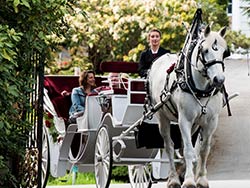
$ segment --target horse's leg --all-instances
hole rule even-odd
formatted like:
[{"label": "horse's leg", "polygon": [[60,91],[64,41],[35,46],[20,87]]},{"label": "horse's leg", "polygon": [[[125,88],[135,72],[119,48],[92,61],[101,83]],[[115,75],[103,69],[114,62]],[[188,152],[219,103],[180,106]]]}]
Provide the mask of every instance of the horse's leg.
[{"label": "horse's leg", "polygon": [[184,147],[183,152],[185,160],[186,166],[186,170],[184,180],[182,187],[185,188],[195,188],[196,186],[196,184],[194,179],[194,175],[193,168],[195,163],[196,165],[197,161],[197,155],[192,144],[191,133],[191,131],[193,123],[187,120],[180,112],[179,122],[180,130],[182,135],[183,143]]},{"label": "horse's leg", "polygon": [[159,124],[160,131],[165,143],[165,148],[169,161],[170,165],[170,169],[168,178],[167,187],[170,188],[181,188],[181,186],[178,174],[177,174],[174,161],[174,145],[172,140],[170,136],[170,122],[164,115],[159,113],[158,116],[159,116],[158,118],[160,123]]},{"label": "horse's leg", "polygon": [[206,169],[208,155],[209,155],[211,144],[211,140],[214,132],[215,132],[217,125],[218,121],[218,117],[216,117],[209,122],[209,124],[203,127],[202,136],[203,140],[201,144],[200,151],[200,156],[198,168],[199,166],[199,168],[197,172],[197,188],[208,188],[209,186],[207,176],[207,167]]}]

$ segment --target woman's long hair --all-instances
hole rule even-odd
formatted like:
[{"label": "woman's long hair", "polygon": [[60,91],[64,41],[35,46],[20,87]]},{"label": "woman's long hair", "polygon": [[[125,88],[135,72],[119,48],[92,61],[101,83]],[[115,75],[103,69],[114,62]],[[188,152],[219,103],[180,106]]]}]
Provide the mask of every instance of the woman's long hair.
[{"label": "woman's long hair", "polygon": [[[89,70],[85,71],[81,72],[81,73],[79,77],[79,85],[83,87],[83,88],[87,88],[85,87],[89,84],[87,82],[88,76],[91,72],[95,77],[95,72],[92,70]],[[91,89],[93,89],[92,87]]]}]

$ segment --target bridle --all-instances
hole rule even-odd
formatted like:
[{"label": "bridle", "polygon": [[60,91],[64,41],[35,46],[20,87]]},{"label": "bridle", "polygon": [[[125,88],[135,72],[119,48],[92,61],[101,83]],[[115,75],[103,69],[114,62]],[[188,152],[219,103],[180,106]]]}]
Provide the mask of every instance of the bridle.
[{"label": "bridle", "polygon": [[[203,51],[203,48],[202,43],[206,40],[204,39],[199,42],[198,51],[196,62],[196,66],[195,69],[199,71],[204,77],[207,77],[208,76],[207,73],[208,68],[216,64],[220,64],[222,65],[223,73],[225,69],[224,61],[215,59],[208,61],[205,59],[205,51]],[[216,38],[213,44],[212,48],[214,51],[218,51],[217,45],[217,41]],[[200,71],[200,69],[198,69],[198,65],[197,65],[199,61],[202,63],[203,67]],[[224,53],[223,56],[224,58]]]}]

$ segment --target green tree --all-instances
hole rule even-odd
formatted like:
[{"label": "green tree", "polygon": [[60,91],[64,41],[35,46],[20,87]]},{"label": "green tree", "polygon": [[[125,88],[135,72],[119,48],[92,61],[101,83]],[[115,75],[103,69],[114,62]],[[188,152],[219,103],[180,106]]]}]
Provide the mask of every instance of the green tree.
[{"label": "green tree", "polygon": [[235,52],[237,49],[241,48],[247,50],[248,50],[247,53],[248,53],[250,47],[250,38],[248,37],[240,31],[228,31],[227,36],[226,34],[226,38],[231,49],[231,51]]},{"label": "green tree", "polygon": [[214,21],[214,28],[221,26],[228,25],[228,18],[226,14],[227,1],[212,0],[197,2],[193,0],[181,0],[177,1],[173,0],[101,0],[91,0],[89,1],[79,1],[80,8],[85,11],[86,16],[81,16],[77,15],[71,16],[66,16],[66,20],[70,21],[70,30],[74,32],[71,41],[67,44],[73,57],[73,61],[72,65],[78,65],[82,67],[93,64],[93,67],[98,73],[99,63],[103,61],[117,60],[130,61],[138,61],[139,55],[142,50],[147,47],[147,33],[153,26],[158,28],[163,32],[162,41],[162,45],[174,52],[179,52],[183,44],[187,32],[183,24],[189,27],[199,3],[203,11],[203,22],[209,24]]},{"label": "green tree", "polygon": [[27,132],[31,129],[31,125],[26,116],[26,112],[30,112],[34,109],[34,104],[30,104],[30,97],[33,90],[33,85],[36,81],[36,78],[32,78],[34,67],[31,60],[36,58],[35,53],[45,58],[47,63],[50,58],[50,53],[58,43],[64,40],[68,33],[68,27],[62,18],[66,13],[71,14],[75,14],[70,7],[74,4],[74,1],[60,0],[0,0],[0,86],[0,163],[0,187],[20,187],[20,183],[18,177],[19,164],[16,163],[21,160],[25,151],[25,146],[28,136]]}]

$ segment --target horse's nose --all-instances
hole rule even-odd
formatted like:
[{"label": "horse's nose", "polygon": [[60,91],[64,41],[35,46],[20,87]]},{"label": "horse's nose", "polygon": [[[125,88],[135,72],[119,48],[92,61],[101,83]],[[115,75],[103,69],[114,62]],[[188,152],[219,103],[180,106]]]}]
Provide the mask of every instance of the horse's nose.
[{"label": "horse's nose", "polygon": [[223,75],[219,76],[215,76],[213,80],[213,85],[214,83],[215,87],[221,87],[223,85],[225,78],[225,76]]}]

